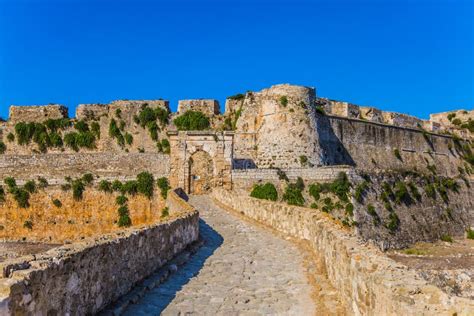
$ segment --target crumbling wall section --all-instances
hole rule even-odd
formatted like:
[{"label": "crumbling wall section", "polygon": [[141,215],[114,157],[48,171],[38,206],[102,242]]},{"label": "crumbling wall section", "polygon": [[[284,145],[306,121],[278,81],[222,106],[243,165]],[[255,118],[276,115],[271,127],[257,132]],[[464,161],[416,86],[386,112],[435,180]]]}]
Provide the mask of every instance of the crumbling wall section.
[{"label": "crumbling wall section", "polygon": [[43,122],[49,119],[59,119],[68,117],[68,110],[65,106],[57,104],[53,104],[49,105],[25,106],[11,106],[9,110],[9,122],[14,123],[23,122]]}]

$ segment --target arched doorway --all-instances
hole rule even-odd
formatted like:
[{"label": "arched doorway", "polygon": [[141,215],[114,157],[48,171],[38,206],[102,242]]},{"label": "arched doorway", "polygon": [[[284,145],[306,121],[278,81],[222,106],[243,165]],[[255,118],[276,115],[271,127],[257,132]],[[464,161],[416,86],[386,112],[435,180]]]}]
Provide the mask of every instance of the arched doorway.
[{"label": "arched doorway", "polygon": [[213,172],[213,163],[212,159],[208,153],[201,150],[199,150],[192,154],[189,160],[189,194],[204,194],[208,192],[212,188]]}]

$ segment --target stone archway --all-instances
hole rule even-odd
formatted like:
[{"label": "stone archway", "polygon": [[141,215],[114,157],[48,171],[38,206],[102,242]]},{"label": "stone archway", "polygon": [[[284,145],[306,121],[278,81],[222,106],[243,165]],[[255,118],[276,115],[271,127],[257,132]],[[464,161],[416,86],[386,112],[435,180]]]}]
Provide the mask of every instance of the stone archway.
[{"label": "stone archway", "polygon": [[198,149],[195,153],[193,153],[189,159],[188,166],[189,164],[189,173],[188,177],[189,185],[189,193],[194,194],[204,194],[209,192],[213,185],[214,169],[213,164],[213,160],[207,152]]}]

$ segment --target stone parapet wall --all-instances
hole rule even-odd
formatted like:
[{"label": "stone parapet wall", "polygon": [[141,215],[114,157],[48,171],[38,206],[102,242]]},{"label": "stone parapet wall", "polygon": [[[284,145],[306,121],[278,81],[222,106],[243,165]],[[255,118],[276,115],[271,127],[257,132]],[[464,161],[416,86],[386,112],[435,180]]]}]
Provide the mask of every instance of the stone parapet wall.
[{"label": "stone parapet wall", "polygon": [[52,249],[45,253],[23,257],[4,262],[0,266],[2,273],[0,280],[0,315],[83,315],[94,314],[129,291],[137,283],[165,264],[192,242],[198,240],[199,230],[199,213],[193,209],[185,211],[171,210],[177,217],[166,222],[135,229],[127,229],[117,233],[106,235],[96,239],[90,239]]},{"label": "stone parapet wall", "polygon": [[215,188],[211,196],[221,205],[227,207],[290,236],[308,240],[317,254],[321,256],[325,264],[329,280],[339,290],[341,298],[355,315],[429,315],[472,315],[474,311],[474,301],[460,297],[448,295],[435,286],[429,284],[415,272],[385,256],[382,252],[372,246],[362,243],[349,231],[339,226],[326,215],[318,211],[310,209],[250,198],[243,192],[233,192]]},{"label": "stone parapet wall", "polygon": [[11,106],[9,110],[9,122],[14,124],[22,121],[27,122],[43,122],[49,119],[59,119],[68,117],[68,110],[66,106],[55,104],[50,105],[26,106]]},{"label": "stone parapet wall", "polygon": [[151,173],[156,177],[169,176],[169,155],[153,153],[110,153],[87,153],[65,154],[46,154],[24,155],[0,155],[0,181],[9,176],[20,180],[24,179],[29,180],[40,176],[45,178],[52,183],[61,183],[66,176],[75,177],[81,176],[85,173],[91,173],[97,176],[116,179],[132,177],[136,176],[140,172],[147,171]]},{"label": "stone parapet wall", "polygon": [[189,110],[199,111],[209,116],[217,115],[220,114],[220,109],[218,101],[213,99],[195,99],[193,100],[179,100],[178,105],[178,113],[181,114]]}]

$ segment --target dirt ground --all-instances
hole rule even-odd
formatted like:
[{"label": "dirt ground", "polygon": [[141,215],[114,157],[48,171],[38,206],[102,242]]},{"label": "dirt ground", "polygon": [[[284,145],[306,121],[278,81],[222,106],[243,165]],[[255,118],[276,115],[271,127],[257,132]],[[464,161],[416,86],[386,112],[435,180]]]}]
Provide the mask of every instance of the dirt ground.
[{"label": "dirt ground", "polygon": [[393,259],[411,268],[423,270],[445,270],[472,269],[474,266],[474,240],[466,239],[462,239],[458,240],[454,240],[452,243],[440,241],[435,243],[419,243],[408,249],[392,251],[388,252],[388,256]]},{"label": "dirt ground", "polygon": [[55,244],[33,243],[11,242],[0,242],[0,263],[8,259],[11,259],[30,254],[35,254],[46,251],[55,247],[60,246]]}]

